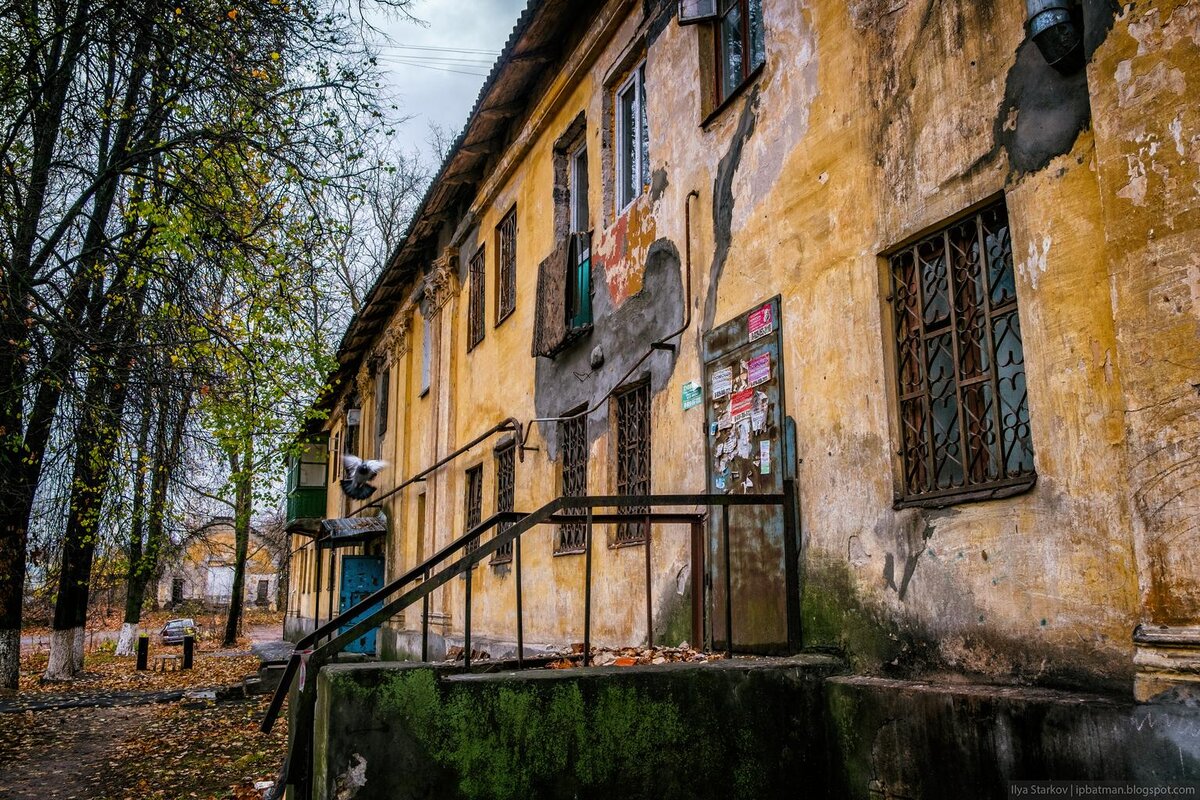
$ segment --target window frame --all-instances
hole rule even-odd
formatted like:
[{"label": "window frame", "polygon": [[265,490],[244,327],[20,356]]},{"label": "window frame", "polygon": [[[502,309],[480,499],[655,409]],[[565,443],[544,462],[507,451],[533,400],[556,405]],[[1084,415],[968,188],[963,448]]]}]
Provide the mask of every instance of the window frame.
[{"label": "window frame", "polygon": [[[495,227],[496,266],[495,313],[494,327],[498,327],[515,312],[517,301],[517,249],[518,229],[517,208],[514,204]],[[506,248],[505,243],[505,236],[511,236],[511,246]]]},{"label": "window frame", "polygon": [[382,458],[383,448],[388,428],[388,421],[390,401],[390,386],[391,380],[390,365],[385,365],[376,373],[375,394],[375,459]]},{"label": "window frame", "polygon": [[[613,395],[613,427],[616,436],[614,466],[614,494],[621,496],[649,495],[652,490],[653,436],[652,415],[653,411],[650,384],[648,377],[629,385]],[[613,546],[644,545],[649,534],[642,522],[616,524]],[[642,421],[637,437],[631,442],[625,440],[626,430],[632,427],[632,422],[626,423],[622,418],[623,413],[641,413]],[[637,458],[644,474],[637,476],[629,476],[631,458]],[[623,511],[648,513],[649,507],[625,506]],[[644,410],[633,409],[630,404],[644,402]],[[631,456],[630,451],[636,448],[645,448],[638,456]],[[632,491],[640,486],[644,486],[644,492]]]},{"label": "window frame", "polygon": [[[586,405],[567,414],[558,424],[560,495],[564,497],[586,496],[588,488],[588,454]],[[560,523],[555,541],[554,556],[580,554],[586,552],[586,522]],[[568,459],[573,452],[581,456],[578,462]]]},{"label": "window frame", "polygon": [[[483,464],[481,462],[464,469],[464,529],[460,535],[464,535],[479,524],[482,520],[483,478]],[[480,541],[477,537],[473,542],[468,543],[464,548],[465,553],[474,552],[480,546]]]},{"label": "window frame", "polygon": [[[515,510],[516,440],[509,440],[496,447],[494,453],[495,513]],[[513,557],[513,546],[511,542],[499,548],[493,553],[490,563],[496,565],[512,562]],[[503,522],[496,525],[496,535],[500,534],[512,526],[513,522]]]},{"label": "window frame", "polygon": [[[614,128],[615,136],[614,161],[616,184],[615,199],[617,216],[623,213],[644,193],[648,184],[649,153],[643,153],[641,143],[644,138],[648,140],[648,113],[645,107],[645,74],[646,60],[642,59],[631,69],[629,74],[616,88],[613,95]],[[630,91],[634,92],[634,120],[637,127],[631,176],[636,178],[638,189],[627,199],[623,195],[629,187],[625,180],[625,125],[622,110],[622,98]]]},{"label": "window frame", "polygon": [[[766,63],[766,32],[760,0],[731,0],[730,7],[722,11],[721,8],[725,0],[717,0],[717,13],[710,23],[712,36],[713,82],[714,113],[721,109],[761,72]],[[722,50],[722,28],[726,17],[735,9],[739,12],[742,22],[740,28],[743,57],[740,81],[726,92],[724,82],[727,67]],[[749,11],[751,2],[759,2],[759,19],[763,44],[763,61],[754,65]]]},{"label": "window frame", "polygon": [[421,333],[422,341],[422,354],[420,378],[419,397],[424,397],[428,395],[431,389],[433,345],[431,320],[422,313],[422,329]]},{"label": "window frame", "polygon": [[486,258],[486,245],[481,245],[469,261],[468,272],[468,337],[467,352],[470,352],[484,340],[486,333]]},{"label": "window frame", "polygon": [[[883,253],[889,291],[885,299],[889,316],[890,383],[898,443],[894,508],[920,507],[933,508],[1012,496],[1032,489],[1038,479],[1029,408],[1029,394],[1012,244],[1012,227],[1003,197],[992,198]],[[936,394],[929,377],[932,342],[950,337],[951,381],[949,390]],[[943,446],[939,462],[934,404],[953,395],[956,439]],[[961,266],[955,265],[951,235],[969,225],[975,225],[970,247],[979,248],[973,261],[968,250],[957,249],[968,259]],[[930,285],[944,294],[945,316],[929,327],[926,294]],[[935,260],[932,284],[921,259],[921,247],[940,245],[943,276],[939,276]],[[988,247],[987,215],[999,215],[991,233],[1003,232],[999,256]],[[958,485],[941,486],[941,477],[949,461],[959,466]],[[1004,398],[1000,385],[1007,379],[1016,392],[1018,377],[1021,391],[1014,405]],[[1010,335],[1015,337],[1004,352],[1021,360],[1000,362],[1000,341]],[[1008,294],[995,301],[996,278],[1006,281]],[[978,468],[982,449],[985,478],[973,478],[971,473]],[[1014,424],[1006,428],[1004,412],[1004,405],[1013,411]],[[965,335],[973,326],[983,329],[974,343]],[[964,406],[982,406],[991,400],[985,413],[965,411]],[[997,320],[1008,318],[1003,336],[997,337]],[[1009,461],[1020,447],[1018,470],[1010,469]],[[992,460],[1000,473],[995,477],[985,476]],[[1011,367],[1006,379],[999,368]],[[937,345],[946,354],[945,344]]]},{"label": "window frame", "polygon": [[[588,150],[585,131],[581,136],[582,141],[572,150],[568,154],[568,208],[569,230],[572,234],[590,230],[590,182],[588,172]],[[578,198],[581,193],[586,207],[585,219],[579,220],[579,207]],[[581,168],[579,164],[581,156],[584,161],[582,169],[584,191],[579,193]]]}]

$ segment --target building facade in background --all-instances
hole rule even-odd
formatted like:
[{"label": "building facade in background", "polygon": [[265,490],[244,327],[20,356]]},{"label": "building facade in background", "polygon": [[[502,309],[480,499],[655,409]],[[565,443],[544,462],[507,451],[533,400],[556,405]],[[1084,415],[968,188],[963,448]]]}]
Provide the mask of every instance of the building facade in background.
[{"label": "building facade in background", "polygon": [[[393,580],[498,510],[534,511],[558,495],[775,493],[794,485],[798,524],[749,510],[731,515],[730,575],[735,641],[749,649],[839,647],[863,670],[953,669],[991,678],[1128,687],[1150,697],[1200,665],[1200,108],[1200,6],[1178,1],[1120,7],[1103,0],[1076,5],[1065,56],[1031,39],[1024,4],[725,0],[683,25],[675,2],[530,2],[404,240],[344,337],[320,442],[293,469],[290,635],[298,635],[354,600],[341,581],[374,570]],[[691,597],[703,590],[704,635],[717,644],[724,638],[722,529],[710,518],[699,564],[685,525],[598,524],[593,541],[593,642],[623,646],[647,640],[646,575],[656,642],[691,637]],[[555,646],[581,640],[585,538],[581,525],[564,522],[521,537],[525,642]],[[511,651],[515,627],[514,554],[504,549],[470,575],[474,642],[498,655]],[[438,589],[429,610],[436,655],[463,639],[464,578]],[[387,460],[374,507],[346,499],[337,487],[342,453]],[[418,653],[419,607],[384,626],[377,647],[384,658]],[[316,546],[317,520],[377,515],[378,534]],[[391,492],[510,417],[521,430],[487,437],[399,491]]]},{"label": "building facade in background", "polygon": [[[236,557],[236,543],[233,518],[218,516],[189,532],[179,547],[179,555],[163,568],[157,585],[156,600],[159,607],[172,608],[184,604],[191,604],[210,609],[223,609],[228,606],[232,595]],[[244,603],[247,608],[256,607],[273,611],[279,609],[280,554],[273,552],[269,544],[257,530],[252,528],[247,556],[244,589]]]}]

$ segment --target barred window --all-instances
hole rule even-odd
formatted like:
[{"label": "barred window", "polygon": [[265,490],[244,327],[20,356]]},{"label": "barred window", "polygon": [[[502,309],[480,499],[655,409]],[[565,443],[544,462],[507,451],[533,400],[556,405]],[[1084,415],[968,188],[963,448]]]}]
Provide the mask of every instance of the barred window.
[{"label": "barred window", "polygon": [[[581,497],[587,495],[587,461],[586,416],[581,414],[559,422],[559,437],[561,460],[562,493],[563,497]],[[556,554],[583,552],[586,546],[586,524],[582,522],[573,522],[560,525],[555,550]]]},{"label": "barred window", "polygon": [[[643,382],[616,395],[617,463],[616,494],[628,496],[648,495],[650,491],[651,456],[650,425],[650,388],[648,382]],[[615,543],[622,544],[643,542],[647,533],[644,523],[618,523]],[[649,511],[647,507],[622,507],[623,511],[638,513]]]},{"label": "barred window", "polygon": [[497,268],[496,295],[497,293],[496,324],[497,326],[515,310],[516,298],[516,246],[517,224],[516,208],[514,206],[496,228]]},{"label": "barred window", "polygon": [[[495,452],[496,474],[496,512],[510,512],[514,510],[516,446],[511,441]],[[500,547],[493,555],[492,564],[512,561],[513,547],[511,542]],[[512,526],[513,522],[503,522],[496,526],[497,534],[502,533]]]},{"label": "barred window", "polygon": [[[482,511],[483,465],[479,464],[466,470],[465,501],[465,515],[464,534],[468,532],[480,524]],[[469,553],[477,549],[479,545],[478,538],[466,546],[465,551]]]},{"label": "barred window", "polygon": [[1009,226],[1003,200],[916,242],[891,256],[904,480],[900,503],[925,504],[1004,496],[1027,489],[1035,480],[1025,374]]},{"label": "barred window", "polygon": [[468,341],[468,352],[482,341],[485,335],[485,249],[481,246],[469,263]]}]

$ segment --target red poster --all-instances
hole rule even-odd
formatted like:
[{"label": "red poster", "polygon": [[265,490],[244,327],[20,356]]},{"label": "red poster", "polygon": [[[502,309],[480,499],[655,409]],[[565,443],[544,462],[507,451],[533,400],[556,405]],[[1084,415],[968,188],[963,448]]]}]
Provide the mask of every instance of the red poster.
[{"label": "red poster", "polygon": [[763,336],[770,334],[773,330],[772,306],[768,303],[750,313],[748,320],[748,341],[754,341]]},{"label": "red poster", "polygon": [[755,357],[746,362],[748,375],[748,381],[751,387],[757,386],[770,380],[770,352]]},{"label": "red poster", "polygon": [[748,388],[743,390],[733,393],[730,403],[730,414],[734,422],[749,418],[752,410],[754,391]]}]

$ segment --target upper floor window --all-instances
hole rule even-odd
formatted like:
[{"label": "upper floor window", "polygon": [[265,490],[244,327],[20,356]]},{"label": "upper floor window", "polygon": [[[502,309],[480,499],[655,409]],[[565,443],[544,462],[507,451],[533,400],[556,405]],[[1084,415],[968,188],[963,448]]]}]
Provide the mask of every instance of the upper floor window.
[{"label": "upper floor window", "polygon": [[517,222],[516,210],[514,206],[505,216],[496,229],[497,269],[496,292],[497,297],[496,318],[497,326],[515,310],[516,296],[516,275],[517,271],[516,256]]},{"label": "upper floor window", "polygon": [[431,385],[433,334],[432,327],[428,318],[423,317],[420,386],[419,393],[421,397],[428,393]]},{"label": "upper floor window", "polygon": [[384,368],[377,373],[375,391],[375,426],[376,430],[375,445],[375,458],[382,458],[383,444],[388,427],[390,380],[390,368]]},{"label": "upper floor window", "polygon": [[765,63],[765,46],[761,0],[719,0],[719,16],[714,22],[715,28],[717,103],[721,103],[730,96]]},{"label": "upper floor window", "polygon": [[650,184],[648,123],[645,99],[645,62],[634,68],[627,80],[616,91],[616,136],[617,198],[618,212],[623,210],[647,188]]},{"label": "upper floor window", "polygon": [[930,235],[890,255],[904,477],[900,502],[925,505],[1001,496],[1029,488],[1035,478],[1021,334],[1013,269],[1012,244],[1003,200]]},{"label": "upper floor window", "polygon": [[483,340],[485,333],[485,283],[486,279],[485,268],[485,249],[481,246],[469,263],[468,344],[468,352]]}]

